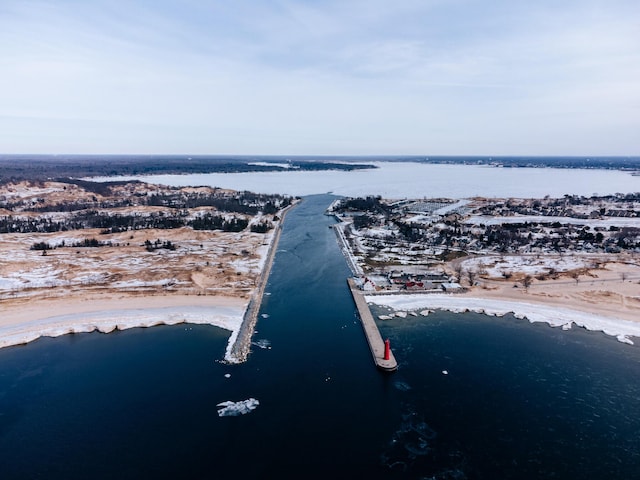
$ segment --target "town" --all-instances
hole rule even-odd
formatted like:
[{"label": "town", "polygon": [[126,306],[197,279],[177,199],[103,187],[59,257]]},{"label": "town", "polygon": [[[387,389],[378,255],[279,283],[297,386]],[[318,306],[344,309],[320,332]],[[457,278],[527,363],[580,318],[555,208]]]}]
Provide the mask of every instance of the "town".
[{"label": "town", "polygon": [[536,283],[565,278],[579,283],[581,279],[598,278],[596,271],[614,268],[621,281],[635,279],[640,250],[640,194],[619,195],[586,197],[565,195],[561,198],[523,199],[502,199],[474,198],[458,200],[441,198],[425,199],[384,200],[380,197],[348,198],[335,201],[327,211],[340,221],[334,227],[353,273],[360,278],[362,288],[373,291],[463,292],[466,288],[500,282],[511,282],[514,287],[528,289]]}]

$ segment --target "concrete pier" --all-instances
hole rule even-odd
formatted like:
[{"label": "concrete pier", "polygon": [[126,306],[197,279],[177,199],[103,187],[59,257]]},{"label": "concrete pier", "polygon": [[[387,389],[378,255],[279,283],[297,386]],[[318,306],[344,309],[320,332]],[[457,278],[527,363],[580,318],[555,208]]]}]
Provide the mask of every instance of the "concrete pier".
[{"label": "concrete pier", "polygon": [[364,332],[376,365],[380,370],[391,372],[397,370],[398,366],[393,354],[391,351],[388,360],[384,360],[385,346],[378,328],[362,293],[357,287],[353,278],[348,278],[348,283],[355,303],[359,313]]}]

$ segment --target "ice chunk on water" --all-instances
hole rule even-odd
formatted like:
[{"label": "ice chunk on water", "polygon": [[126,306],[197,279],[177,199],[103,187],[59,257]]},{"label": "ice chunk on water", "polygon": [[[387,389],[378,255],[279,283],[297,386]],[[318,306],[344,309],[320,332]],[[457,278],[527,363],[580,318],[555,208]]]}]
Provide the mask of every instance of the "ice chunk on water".
[{"label": "ice chunk on water", "polygon": [[271,343],[269,340],[265,339],[261,339],[254,342],[251,342],[251,344],[258,347],[262,349],[271,349]]},{"label": "ice chunk on water", "polygon": [[251,398],[241,401],[235,402],[231,401],[227,401],[217,404],[218,407],[223,407],[218,409],[218,414],[220,417],[231,416],[237,416],[246,414],[256,409],[259,404],[258,399]]}]

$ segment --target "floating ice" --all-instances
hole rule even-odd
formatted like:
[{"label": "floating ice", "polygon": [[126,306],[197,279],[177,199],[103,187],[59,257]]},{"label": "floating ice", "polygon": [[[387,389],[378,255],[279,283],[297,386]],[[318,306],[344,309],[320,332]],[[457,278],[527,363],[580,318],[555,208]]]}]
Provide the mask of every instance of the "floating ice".
[{"label": "floating ice", "polygon": [[252,344],[262,349],[270,349],[271,347],[271,343],[269,340],[265,339],[261,339],[254,342],[251,342]]},{"label": "floating ice", "polygon": [[217,404],[218,407],[223,407],[218,409],[218,414],[220,417],[231,416],[235,416],[244,415],[256,409],[259,404],[258,399],[251,398],[241,401],[235,402],[231,401],[227,401]]}]

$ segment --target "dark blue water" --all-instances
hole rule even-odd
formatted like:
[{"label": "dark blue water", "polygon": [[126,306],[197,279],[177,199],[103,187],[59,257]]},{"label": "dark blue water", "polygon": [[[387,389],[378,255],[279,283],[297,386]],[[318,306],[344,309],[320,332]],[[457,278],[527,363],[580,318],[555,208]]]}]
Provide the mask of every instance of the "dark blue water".
[{"label": "dark blue water", "polygon": [[[640,367],[640,349],[582,330],[565,332],[512,319],[442,313],[384,323],[382,332],[392,340],[401,369],[391,376],[375,370],[345,280],[349,273],[330,228],[331,219],[322,214],[332,197],[311,196],[289,213],[263,305],[254,340],[272,348],[255,348],[246,365],[221,365],[228,333],[211,326],[156,327],[108,334],[87,334],[40,340],[27,346],[0,350],[0,478],[217,478],[384,478],[635,478],[640,464]],[[252,398],[261,401],[257,409],[242,417],[218,417],[216,403]]]}]

